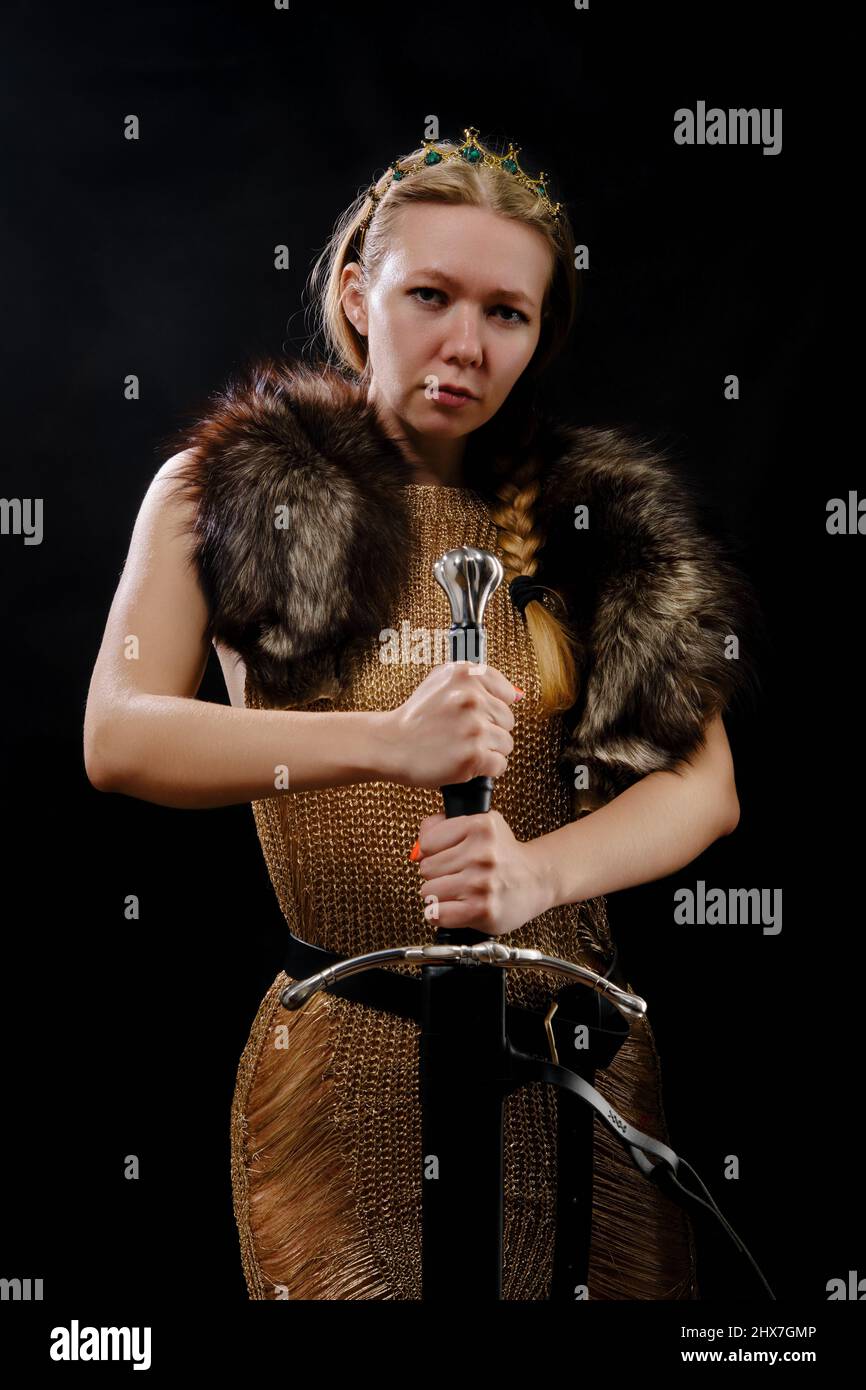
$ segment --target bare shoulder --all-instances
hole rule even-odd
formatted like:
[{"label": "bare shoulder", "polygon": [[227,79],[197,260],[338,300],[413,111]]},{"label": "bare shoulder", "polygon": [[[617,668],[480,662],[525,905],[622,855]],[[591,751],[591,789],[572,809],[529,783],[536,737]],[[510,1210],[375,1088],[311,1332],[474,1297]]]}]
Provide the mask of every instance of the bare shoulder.
[{"label": "bare shoulder", "polygon": [[149,487],[160,489],[163,495],[188,508],[194,504],[198,475],[195,452],[191,449],[186,449],[176,453],[163,462],[156,472]]},{"label": "bare shoulder", "polygon": [[133,537],[134,546],[141,539],[146,545],[158,542],[174,549],[180,544],[188,564],[192,564],[193,550],[191,543],[195,531],[198,508],[198,473],[194,451],[187,449],[174,454],[162,463],[151,479],[142,502]]},{"label": "bare shoulder", "polygon": [[[191,540],[195,525],[198,492],[201,485],[201,463],[193,449],[185,449],[174,454],[163,463],[154,476],[149,491],[153,493],[160,516],[160,525],[170,528],[175,540],[182,534]],[[243,708],[246,672],[244,663],[239,654],[213,636],[212,645],[219,660],[231,704]]]}]

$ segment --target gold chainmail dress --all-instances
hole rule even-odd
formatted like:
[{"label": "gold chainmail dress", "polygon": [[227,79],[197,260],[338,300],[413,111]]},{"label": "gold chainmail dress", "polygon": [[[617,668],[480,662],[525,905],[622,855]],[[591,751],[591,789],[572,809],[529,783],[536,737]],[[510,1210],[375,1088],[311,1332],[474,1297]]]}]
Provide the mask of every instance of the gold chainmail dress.
[{"label": "gold chainmail dress", "polygon": [[[323,991],[296,1013],[284,1010],[278,996],[291,979],[281,970],[261,1002],[240,1061],[232,1109],[232,1188],[244,1270],[251,1299],[421,1299],[421,1113],[418,1095],[418,1024]],[[425,921],[418,869],[407,857],[423,818],[443,808],[438,791],[374,782],[277,795],[252,803],[256,825],[278,902],[294,935],[346,955],[435,938],[435,923]],[[686,1213],[637,1172],[627,1152],[595,1116],[593,1210],[588,1290],[591,1300],[697,1298],[692,1227]],[[573,820],[570,790],[556,765],[566,726],[542,714],[535,656],[525,623],[503,584],[490,599],[485,617],[488,662],[527,693],[515,707],[514,747],[506,771],[495,783],[492,802],[520,841],[532,840]],[[504,1300],[546,1300],[551,1286],[556,1210],[556,1087],[535,1082],[505,1096]],[[407,489],[415,539],[409,584],[390,622],[395,631],[440,633],[451,624],[448,604],[432,573],[432,562],[448,549],[470,544],[503,555],[484,499],[470,489],[411,483]],[[635,1023],[609,1068],[596,1072],[596,1087],[631,1123],[668,1143],[654,1035],[647,1019]],[[604,898],[548,910],[510,935],[508,943],[571,959],[604,972],[613,953]],[[408,660],[382,662],[376,637],[348,689],[304,708],[387,711],[403,703],[433,667]],[[545,1010],[563,978],[533,970],[506,972],[507,1002]],[[244,703],[255,709],[267,703],[248,679]],[[444,648],[433,645],[428,660],[444,660]],[[388,966],[417,977],[413,966]]]}]

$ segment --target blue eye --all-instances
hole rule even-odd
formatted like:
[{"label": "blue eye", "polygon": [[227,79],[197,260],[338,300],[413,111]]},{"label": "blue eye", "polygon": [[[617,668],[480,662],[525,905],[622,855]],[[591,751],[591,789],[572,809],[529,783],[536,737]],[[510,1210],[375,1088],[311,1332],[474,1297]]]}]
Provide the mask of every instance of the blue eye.
[{"label": "blue eye", "polygon": [[[428,286],[423,286],[409,291],[410,295],[417,295],[423,293],[438,294],[443,293]],[[426,300],[418,302],[428,303],[431,301]]]},{"label": "blue eye", "polygon": [[512,306],[506,305],[497,305],[496,309],[503,309],[507,312],[518,316],[516,320],[502,320],[505,322],[528,322],[527,316]]},{"label": "blue eye", "polygon": [[[521,322],[528,323],[529,319],[523,312],[509,305],[501,304],[494,307],[494,311],[504,310],[508,314],[517,315],[517,318],[501,319],[500,321],[508,325],[516,325]],[[421,286],[412,289],[408,292],[410,296],[417,296],[422,294],[443,295],[444,292],[429,286]],[[433,307],[433,302],[428,299],[418,299],[419,303]]]}]

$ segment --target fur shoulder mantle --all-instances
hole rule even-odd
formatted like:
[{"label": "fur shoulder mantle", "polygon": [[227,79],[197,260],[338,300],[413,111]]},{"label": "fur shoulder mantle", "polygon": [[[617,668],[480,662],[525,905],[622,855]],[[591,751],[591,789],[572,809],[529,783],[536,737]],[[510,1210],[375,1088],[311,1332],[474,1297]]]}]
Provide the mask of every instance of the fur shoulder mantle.
[{"label": "fur shoulder mantle", "polygon": [[[301,705],[337,691],[363,644],[387,625],[391,602],[407,576],[411,521],[402,487],[415,473],[355,382],[333,368],[259,358],[212,398],[211,411],[171,440],[176,450],[188,450],[177,475],[180,490],[195,503],[191,555],[210,610],[209,636],[237,652],[267,703]],[[664,453],[618,429],[581,426],[544,419],[536,440],[543,459],[538,514],[545,538],[535,578],[561,592],[578,639],[579,696],[565,718],[568,737],[560,766],[571,784],[575,765],[587,765],[592,793],[577,798],[586,807],[602,804],[651,771],[670,768],[699,749],[706,720],[756,683],[753,640],[761,619],[752,587],[719,540],[700,524],[694,491]],[[576,529],[575,508],[587,507],[588,526]]]}]

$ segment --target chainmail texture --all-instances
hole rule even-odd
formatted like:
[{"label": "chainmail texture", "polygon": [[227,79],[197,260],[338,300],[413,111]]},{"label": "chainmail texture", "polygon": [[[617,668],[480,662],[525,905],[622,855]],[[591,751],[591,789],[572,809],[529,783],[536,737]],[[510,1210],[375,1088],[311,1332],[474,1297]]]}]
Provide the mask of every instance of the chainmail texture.
[{"label": "chainmail texture", "polygon": [[[421,1115],[418,1094],[418,1027],[415,1022],[324,992],[295,1014],[281,1008],[278,997],[290,978],[281,970],[260,1005],[241,1059],[232,1109],[232,1185],[246,1281],[251,1298],[419,1300],[421,1293]],[[434,941],[436,926],[424,917],[418,869],[407,857],[422,818],[443,809],[439,791],[375,782],[277,795],[252,803],[256,826],[279,906],[295,936],[348,956],[400,943]],[[488,507],[471,489],[412,484],[407,489],[415,541],[409,582],[389,623],[406,644],[397,661],[382,661],[377,637],[338,696],[315,700],[308,710],[387,710],[403,704],[437,661],[447,659],[442,635],[451,621],[447,602],[432,573],[433,562],[448,549],[471,544],[503,556]],[[687,1215],[637,1172],[622,1148],[597,1118],[594,1122],[595,1187],[589,1281],[589,1298],[697,1298],[692,1230]],[[526,693],[515,707],[514,747],[506,772],[495,781],[492,802],[521,842],[537,838],[574,819],[571,791],[557,765],[566,726],[542,712],[535,655],[524,620],[503,585],[491,597],[485,615],[488,662]],[[550,1295],[556,1212],[556,1087],[536,1082],[508,1094],[504,1104],[504,1300],[542,1300]],[[596,1074],[596,1085],[629,1120],[667,1142],[654,1035],[647,1019],[637,1022],[609,1068]],[[549,910],[509,935],[509,943],[573,960],[604,972],[614,952],[604,898]],[[545,1009],[563,979],[536,970],[505,972],[507,1002]],[[247,680],[244,700],[249,708],[267,707],[262,694]],[[429,649],[418,644],[419,628],[430,635]],[[416,975],[413,967],[398,963],[387,968]]]}]

